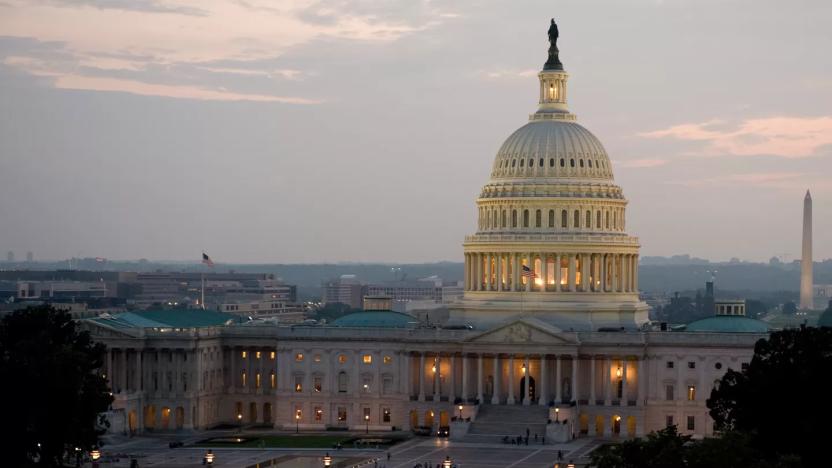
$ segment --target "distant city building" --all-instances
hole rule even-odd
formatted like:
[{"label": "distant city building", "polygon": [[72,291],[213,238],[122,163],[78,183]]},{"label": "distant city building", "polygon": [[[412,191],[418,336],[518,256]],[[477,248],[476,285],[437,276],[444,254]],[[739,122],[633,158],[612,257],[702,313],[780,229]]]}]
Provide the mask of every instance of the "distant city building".
[{"label": "distant city building", "polygon": [[7,262],[12,263],[15,261],[15,256],[13,251],[8,251],[7,254],[6,259],[7,257]]},{"label": "distant city building", "polygon": [[290,305],[282,301],[269,299],[271,300],[241,301],[237,301],[220,303],[211,308],[221,312],[233,314],[249,318],[270,319],[275,319],[280,323],[300,323],[305,317],[304,309],[298,305]]},{"label": "distant city building", "polygon": [[34,257],[33,252],[29,251],[26,254],[26,260],[28,263],[32,263],[34,261]]},{"label": "distant city building", "polygon": [[358,309],[362,307],[362,301],[364,294],[363,286],[355,275],[342,275],[337,279],[324,283],[322,287],[323,291],[322,301],[324,305],[331,304],[344,304],[354,309]]},{"label": "distant city building", "polygon": [[813,298],[813,309],[818,310],[824,310],[832,298],[832,284],[814,284],[813,287],[812,300]]}]

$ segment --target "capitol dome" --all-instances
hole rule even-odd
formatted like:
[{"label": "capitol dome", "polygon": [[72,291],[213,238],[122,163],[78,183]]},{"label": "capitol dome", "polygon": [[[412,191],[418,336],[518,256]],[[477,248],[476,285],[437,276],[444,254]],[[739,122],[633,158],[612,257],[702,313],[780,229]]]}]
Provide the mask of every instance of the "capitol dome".
[{"label": "capitol dome", "polygon": [[477,231],[465,239],[465,293],[462,301],[451,309],[451,320],[487,327],[518,315],[533,316],[566,330],[590,330],[607,327],[635,329],[647,320],[647,306],[638,299],[638,239],[626,233],[627,201],[620,187],[615,184],[610,159],[600,140],[579,123],[567,106],[567,74],[559,60],[557,47],[549,49],[549,60],[539,74],[538,110],[529,116],[529,121],[511,134],[498,150],[492,165],[491,175],[477,199]]}]

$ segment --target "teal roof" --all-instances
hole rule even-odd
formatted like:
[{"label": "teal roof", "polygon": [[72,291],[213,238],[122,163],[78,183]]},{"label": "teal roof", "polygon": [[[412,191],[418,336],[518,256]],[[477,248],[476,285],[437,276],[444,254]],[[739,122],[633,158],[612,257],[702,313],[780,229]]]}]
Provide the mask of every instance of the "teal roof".
[{"label": "teal roof", "polygon": [[391,311],[362,311],[360,312],[352,313],[339,318],[332,323],[334,326],[349,327],[403,328],[412,327],[416,325],[418,321],[415,317],[407,314]]},{"label": "teal roof", "polygon": [[685,327],[685,331],[692,332],[714,332],[737,333],[766,333],[770,331],[769,325],[762,321],[743,316],[734,316],[722,315],[701,319],[690,323]]},{"label": "teal roof", "polygon": [[110,317],[98,317],[89,320],[104,325],[120,328],[196,328],[223,325],[230,320],[236,323],[243,321],[241,317],[212,310],[192,309],[149,309],[151,310],[132,311],[114,315]]}]

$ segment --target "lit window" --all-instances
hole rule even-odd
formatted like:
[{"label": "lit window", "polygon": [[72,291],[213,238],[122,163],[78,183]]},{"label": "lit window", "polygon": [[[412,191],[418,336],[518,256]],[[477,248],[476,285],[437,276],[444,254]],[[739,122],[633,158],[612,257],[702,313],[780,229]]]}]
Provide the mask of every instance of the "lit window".
[{"label": "lit window", "polygon": [[244,359],[248,358],[247,357],[247,351],[242,351],[241,353],[241,357]]},{"label": "lit window", "polygon": [[245,370],[243,370],[241,374],[241,383],[242,387],[246,387],[247,385],[247,374]]},{"label": "lit window", "polygon": [[337,408],[338,414],[338,421],[341,422],[346,422],[347,418],[347,412],[346,407],[339,407]]},{"label": "lit window", "polygon": [[318,392],[318,393],[322,391],[322,381],[321,377],[314,377],[313,380],[313,388],[314,392]]},{"label": "lit window", "polygon": [[257,359],[261,359],[261,353],[260,351],[256,351],[255,354],[255,358]]},{"label": "lit window", "polygon": [[384,408],[382,412],[383,414],[383,422],[387,423],[391,422],[391,412],[389,408]]},{"label": "lit window", "polygon": [[390,364],[392,362],[392,358],[389,356],[384,356],[383,361],[384,364]]},{"label": "lit window", "polygon": [[338,357],[338,361],[341,365],[342,364],[346,363],[347,359],[346,355],[342,354],[339,354]]},{"label": "lit window", "polygon": [[276,387],[276,374],[272,371],[270,374],[270,387],[273,389],[277,388]]},{"label": "lit window", "polygon": [[301,353],[296,353],[295,357],[295,361],[298,362],[302,362],[304,358],[304,355]]},{"label": "lit window", "polygon": [[300,421],[302,418],[302,409],[298,408],[296,408],[295,413],[295,417],[296,421]]},{"label": "lit window", "polygon": [[347,392],[348,382],[348,378],[346,373],[341,371],[338,375],[338,392],[341,393],[345,393]]},{"label": "lit window", "polygon": [[313,358],[314,362],[321,362],[321,355],[319,354],[315,354]]},{"label": "lit window", "polygon": [[302,388],[303,378],[302,376],[295,376],[295,392],[299,393],[302,392]]},{"label": "lit window", "polygon": [[255,376],[255,388],[259,389],[261,386],[261,375],[260,373],[256,373]]},{"label": "lit window", "polygon": [[315,417],[315,421],[319,422],[322,421],[323,413],[321,407],[315,407],[314,410]]},{"label": "lit window", "polygon": [[275,351],[271,351],[270,354],[270,359],[273,360],[276,358],[276,353]]},{"label": "lit window", "polygon": [[371,364],[372,362],[372,356],[368,354],[364,354],[366,355],[363,355],[363,363],[366,364]]},{"label": "lit window", "polygon": [[696,391],[695,386],[688,386],[687,389],[687,397],[688,401],[694,401],[695,399]]}]

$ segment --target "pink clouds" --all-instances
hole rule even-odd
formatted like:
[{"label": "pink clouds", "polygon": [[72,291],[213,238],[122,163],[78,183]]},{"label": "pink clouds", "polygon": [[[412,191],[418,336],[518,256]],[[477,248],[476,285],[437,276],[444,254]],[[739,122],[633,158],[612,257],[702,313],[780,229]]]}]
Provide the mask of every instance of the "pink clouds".
[{"label": "pink clouds", "polygon": [[725,155],[743,156],[772,155],[787,158],[802,158],[814,155],[819,148],[832,144],[832,117],[777,117],[748,119],[734,127],[727,126],[724,122],[717,120],[707,122],[677,125],[663,130],[642,133],[638,135],[647,138],[671,138],[690,141],[700,141],[706,144],[701,154],[710,156]]},{"label": "pink clouds", "polygon": [[643,158],[641,159],[615,161],[615,165],[619,167],[626,168],[649,168],[658,167],[666,165],[668,161],[663,159],[653,158]]}]

